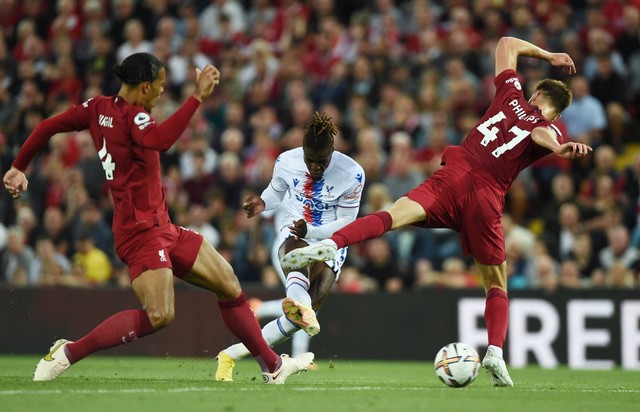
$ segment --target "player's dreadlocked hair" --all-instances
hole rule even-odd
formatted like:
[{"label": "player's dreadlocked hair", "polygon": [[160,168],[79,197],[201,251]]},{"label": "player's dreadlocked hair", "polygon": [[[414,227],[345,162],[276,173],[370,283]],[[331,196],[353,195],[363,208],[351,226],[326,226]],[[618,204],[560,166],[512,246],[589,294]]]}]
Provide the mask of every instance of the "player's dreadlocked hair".
[{"label": "player's dreadlocked hair", "polygon": [[304,131],[303,144],[304,146],[314,150],[322,150],[329,146],[333,147],[334,141],[334,137],[338,134],[338,130],[332,119],[325,113],[321,113],[315,112],[311,119],[306,123]]},{"label": "player's dreadlocked hair", "polygon": [[556,114],[560,114],[565,108],[569,106],[572,100],[572,93],[568,86],[564,83],[562,81],[550,79],[544,79],[537,84],[535,90],[540,92],[553,104],[557,111]]}]

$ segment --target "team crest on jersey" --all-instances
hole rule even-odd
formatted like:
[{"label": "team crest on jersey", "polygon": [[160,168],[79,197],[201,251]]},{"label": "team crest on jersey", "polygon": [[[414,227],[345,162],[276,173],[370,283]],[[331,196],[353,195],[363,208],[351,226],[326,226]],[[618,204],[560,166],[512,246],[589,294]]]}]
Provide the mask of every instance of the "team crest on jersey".
[{"label": "team crest on jersey", "polygon": [[327,195],[330,196],[331,194],[331,192],[334,187],[335,186],[325,186],[326,192],[327,190]]}]

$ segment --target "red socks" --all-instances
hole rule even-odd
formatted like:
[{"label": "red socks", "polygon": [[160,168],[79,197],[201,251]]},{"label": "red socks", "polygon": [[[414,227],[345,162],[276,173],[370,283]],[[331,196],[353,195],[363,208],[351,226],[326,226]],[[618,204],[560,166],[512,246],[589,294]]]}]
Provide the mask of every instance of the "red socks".
[{"label": "red socks", "polygon": [[337,245],[338,249],[357,243],[361,241],[381,236],[390,230],[392,225],[392,217],[387,211],[379,211],[358,219],[352,222],[334,233],[331,238]]},{"label": "red socks", "polygon": [[263,338],[260,326],[254,314],[251,310],[244,293],[241,293],[240,297],[230,300],[218,301],[218,305],[223,319],[226,325],[233,334],[241,340],[260,365],[263,371],[273,372],[280,367],[281,361],[279,357],[268,345]]},{"label": "red socks", "polygon": [[492,288],[487,292],[484,316],[487,327],[488,335],[488,344],[502,348],[506,338],[508,323],[508,314],[509,300],[506,292],[499,288]]},{"label": "red socks", "polygon": [[118,313],[105,320],[86,336],[74,342],[67,345],[65,349],[71,363],[75,363],[92,353],[101,350],[121,345],[132,341],[155,332],[145,310],[127,310]]}]

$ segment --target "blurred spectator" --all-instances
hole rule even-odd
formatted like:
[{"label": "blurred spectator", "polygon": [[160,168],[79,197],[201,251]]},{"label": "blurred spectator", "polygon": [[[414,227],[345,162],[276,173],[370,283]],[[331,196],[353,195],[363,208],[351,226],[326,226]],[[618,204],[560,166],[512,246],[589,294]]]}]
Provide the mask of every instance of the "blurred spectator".
[{"label": "blurred spectator", "polygon": [[200,204],[194,203],[189,209],[189,213],[190,221],[187,228],[200,234],[215,247],[218,247],[220,240],[220,234],[207,220],[207,209]]},{"label": "blurred spectator", "polygon": [[103,217],[103,212],[99,205],[93,201],[89,201],[81,210],[79,219],[77,223],[76,238],[78,241],[84,233],[89,233],[93,242],[97,248],[111,256],[115,256],[115,252],[113,249],[113,234],[110,226],[105,221]]},{"label": "blurred spectator", "polygon": [[625,289],[633,289],[637,283],[634,275],[634,271],[630,268],[626,266],[623,262],[616,262],[608,269],[605,275],[605,285],[610,288]]},{"label": "blurred spectator", "polygon": [[626,76],[626,68],[622,56],[616,51],[612,49],[614,38],[607,30],[599,27],[593,27],[589,29],[587,36],[587,45],[590,53],[585,59],[583,71],[584,75],[589,81],[593,81],[597,74],[598,70],[598,62],[602,57],[606,57],[610,61],[612,71],[621,77]]},{"label": "blurred spectator", "polygon": [[241,205],[241,193],[244,189],[245,185],[242,168],[239,157],[235,153],[228,152],[221,154],[219,164],[216,176],[217,176],[218,187],[220,187],[226,194],[226,201],[227,205],[235,210],[237,208]]},{"label": "blurred spectator", "polygon": [[412,144],[409,135],[403,132],[396,132],[391,138],[392,144],[391,156],[387,168],[387,172],[383,182],[389,189],[390,193],[392,199],[397,199],[403,196],[413,188],[419,185],[425,180],[425,176],[419,170],[414,167],[412,159]]},{"label": "blurred spectator", "polygon": [[621,54],[624,60],[628,62],[631,55],[640,50],[640,36],[637,35],[640,30],[640,9],[633,5],[629,4],[624,6],[623,17],[623,29],[617,36],[615,42],[615,47]]},{"label": "blurred spectator", "polygon": [[36,285],[38,280],[33,274],[33,265],[35,258],[35,254],[32,248],[26,244],[23,230],[17,226],[13,226],[8,229],[7,236],[7,247],[0,258],[0,271],[3,275],[2,280],[3,283],[14,286],[21,286]]},{"label": "blurred spectator", "polygon": [[106,253],[96,247],[90,231],[82,231],[77,238],[77,251],[73,258],[73,269],[74,275],[80,277],[90,285],[104,285],[110,281],[112,273],[112,266],[109,258]]},{"label": "blurred spectator", "polygon": [[363,274],[374,279],[378,284],[379,290],[392,291],[397,291],[399,281],[401,285],[404,283],[404,274],[398,272],[398,263],[393,253],[390,242],[387,238],[377,238],[366,241],[366,257],[364,265],[360,270]]},{"label": "blurred spectator", "polygon": [[240,2],[233,0],[211,0],[209,5],[203,9],[199,16],[201,36],[210,41],[221,41],[223,38],[222,24],[224,21],[228,22],[230,32],[233,37],[244,32],[246,28],[246,18],[244,10]]},{"label": "blurred spectator", "polygon": [[181,177],[185,180],[189,180],[196,176],[197,170],[196,168],[201,166],[194,160],[196,156],[201,156],[203,161],[201,167],[204,175],[212,173],[218,166],[219,159],[217,153],[209,146],[205,137],[199,133],[194,133],[190,140],[187,143],[187,148],[180,156],[179,162]]},{"label": "blurred spectator", "polygon": [[116,55],[118,62],[122,62],[127,57],[132,54],[141,52],[152,53],[153,51],[153,44],[145,39],[145,30],[141,21],[137,19],[130,20],[127,20],[124,27],[124,37],[126,41],[120,45],[117,49]]},{"label": "blurred spectator", "polygon": [[545,231],[544,238],[549,250],[552,251],[554,257],[561,260],[568,258],[573,248],[576,237],[583,229],[581,222],[581,211],[575,203],[563,203],[558,210],[557,219],[559,225],[557,231],[549,232]]},{"label": "blurred spectator", "polygon": [[541,209],[538,213],[538,217],[542,219],[543,225],[543,230],[551,232],[556,232],[559,230],[558,211],[564,203],[576,203],[576,195],[574,183],[570,175],[566,173],[559,173],[554,176],[551,185],[551,190],[552,198],[548,199],[541,205]]},{"label": "blurred spectator", "polygon": [[579,289],[583,288],[583,283],[581,279],[581,274],[577,263],[571,260],[566,260],[561,263],[560,267],[559,284],[558,286],[563,289]]},{"label": "blurred spectator", "polygon": [[31,268],[31,278],[37,279],[40,286],[53,286],[65,284],[65,277],[71,272],[71,262],[66,256],[56,251],[54,243],[50,238],[43,237],[36,240],[36,256]]},{"label": "blurred spectator", "polygon": [[573,102],[562,112],[562,118],[566,125],[569,132],[569,136],[571,140],[593,145],[599,145],[602,141],[602,134],[607,125],[605,112],[602,103],[590,94],[589,85],[587,79],[583,76],[577,75],[571,78],[570,87],[573,94]]},{"label": "blurred spectator", "polygon": [[206,165],[205,154],[199,150],[194,152],[191,152],[189,157],[191,165],[194,169],[194,175],[186,179],[182,185],[186,193],[189,204],[196,205],[204,205],[207,193],[210,188],[214,186],[215,182],[215,177],[213,172],[207,172]]},{"label": "blurred spectator", "polygon": [[592,239],[590,233],[579,233],[575,238],[573,248],[569,256],[571,260],[575,263],[580,273],[581,279],[590,279],[593,273],[599,266],[599,260],[596,252],[594,251]]},{"label": "blurred spectator", "polygon": [[629,117],[626,108],[628,105],[628,96],[627,83],[624,75],[614,71],[613,62],[613,55],[609,54],[603,54],[596,57],[596,68],[595,73],[590,82],[590,88],[593,96],[601,102],[605,109],[608,126],[604,141],[612,145],[618,150],[623,151],[622,143],[625,136],[625,123]]},{"label": "blurred spectator", "polygon": [[550,255],[543,254],[536,257],[533,269],[532,287],[543,289],[545,292],[550,293],[554,292],[559,286],[559,277],[557,263]]},{"label": "blurred spectator", "polygon": [[598,255],[599,259],[599,266],[608,271],[612,269],[617,263],[626,269],[630,269],[632,273],[640,271],[640,251],[636,248],[630,245],[629,233],[626,227],[619,225],[620,226],[611,227],[607,232],[608,246],[600,251]]},{"label": "blurred spectator", "polygon": [[341,293],[352,294],[366,293],[378,290],[378,284],[372,279],[362,275],[357,268],[353,267],[345,266],[342,270],[336,284],[336,291]]},{"label": "blurred spectator", "polygon": [[34,212],[32,208],[27,204],[18,207],[16,213],[16,224],[22,231],[24,238],[24,242],[34,248],[36,239],[36,234],[38,222]]},{"label": "blurred spectator", "polygon": [[50,207],[44,210],[43,224],[38,237],[45,237],[53,241],[56,251],[68,257],[72,256],[72,251],[75,250],[73,243],[73,235],[66,224],[64,215],[61,209],[57,207]]},{"label": "blurred spectator", "polygon": [[167,65],[169,76],[169,82],[172,87],[179,87],[187,81],[191,79],[190,76],[193,76],[196,68],[202,68],[212,63],[211,59],[199,51],[197,43],[190,41],[185,41],[179,48],[178,52],[171,55],[168,60]]},{"label": "blurred spectator", "polygon": [[444,260],[442,272],[434,271],[429,260],[420,260],[416,266],[417,273],[416,275],[417,281],[416,285],[420,287],[431,286],[453,288],[473,288],[480,287],[481,283],[479,277],[475,274],[469,271],[464,260],[458,257],[452,257]]}]

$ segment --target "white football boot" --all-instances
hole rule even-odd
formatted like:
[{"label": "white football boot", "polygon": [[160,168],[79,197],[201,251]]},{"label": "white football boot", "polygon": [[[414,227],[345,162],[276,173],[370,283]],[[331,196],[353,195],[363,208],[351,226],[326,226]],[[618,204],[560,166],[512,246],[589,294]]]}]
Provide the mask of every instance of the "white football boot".
[{"label": "white football boot", "polygon": [[66,370],[70,367],[71,363],[67,357],[64,349],[66,345],[73,342],[64,339],[58,339],[52,346],[49,353],[40,360],[35,370],[33,380],[36,381],[50,381],[55,379]]},{"label": "white football boot", "polygon": [[503,359],[495,354],[492,348],[489,348],[482,362],[482,365],[492,376],[494,386],[504,387],[508,386],[511,387],[513,386],[513,382],[509,374],[505,363]]},{"label": "white football boot", "polygon": [[286,380],[290,375],[304,371],[313,363],[314,358],[314,354],[310,352],[306,352],[294,357],[290,357],[285,354],[281,355],[282,364],[277,370],[272,373],[266,372],[262,373],[264,384],[284,384]]},{"label": "white football boot", "polygon": [[280,262],[283,270],[293,270],[302,268],[315,261],[325,261],[333,259],[337,252],[337,245],[330,239],[325,239],[314,244],[305,247],[294,249],[281,258]]}]

